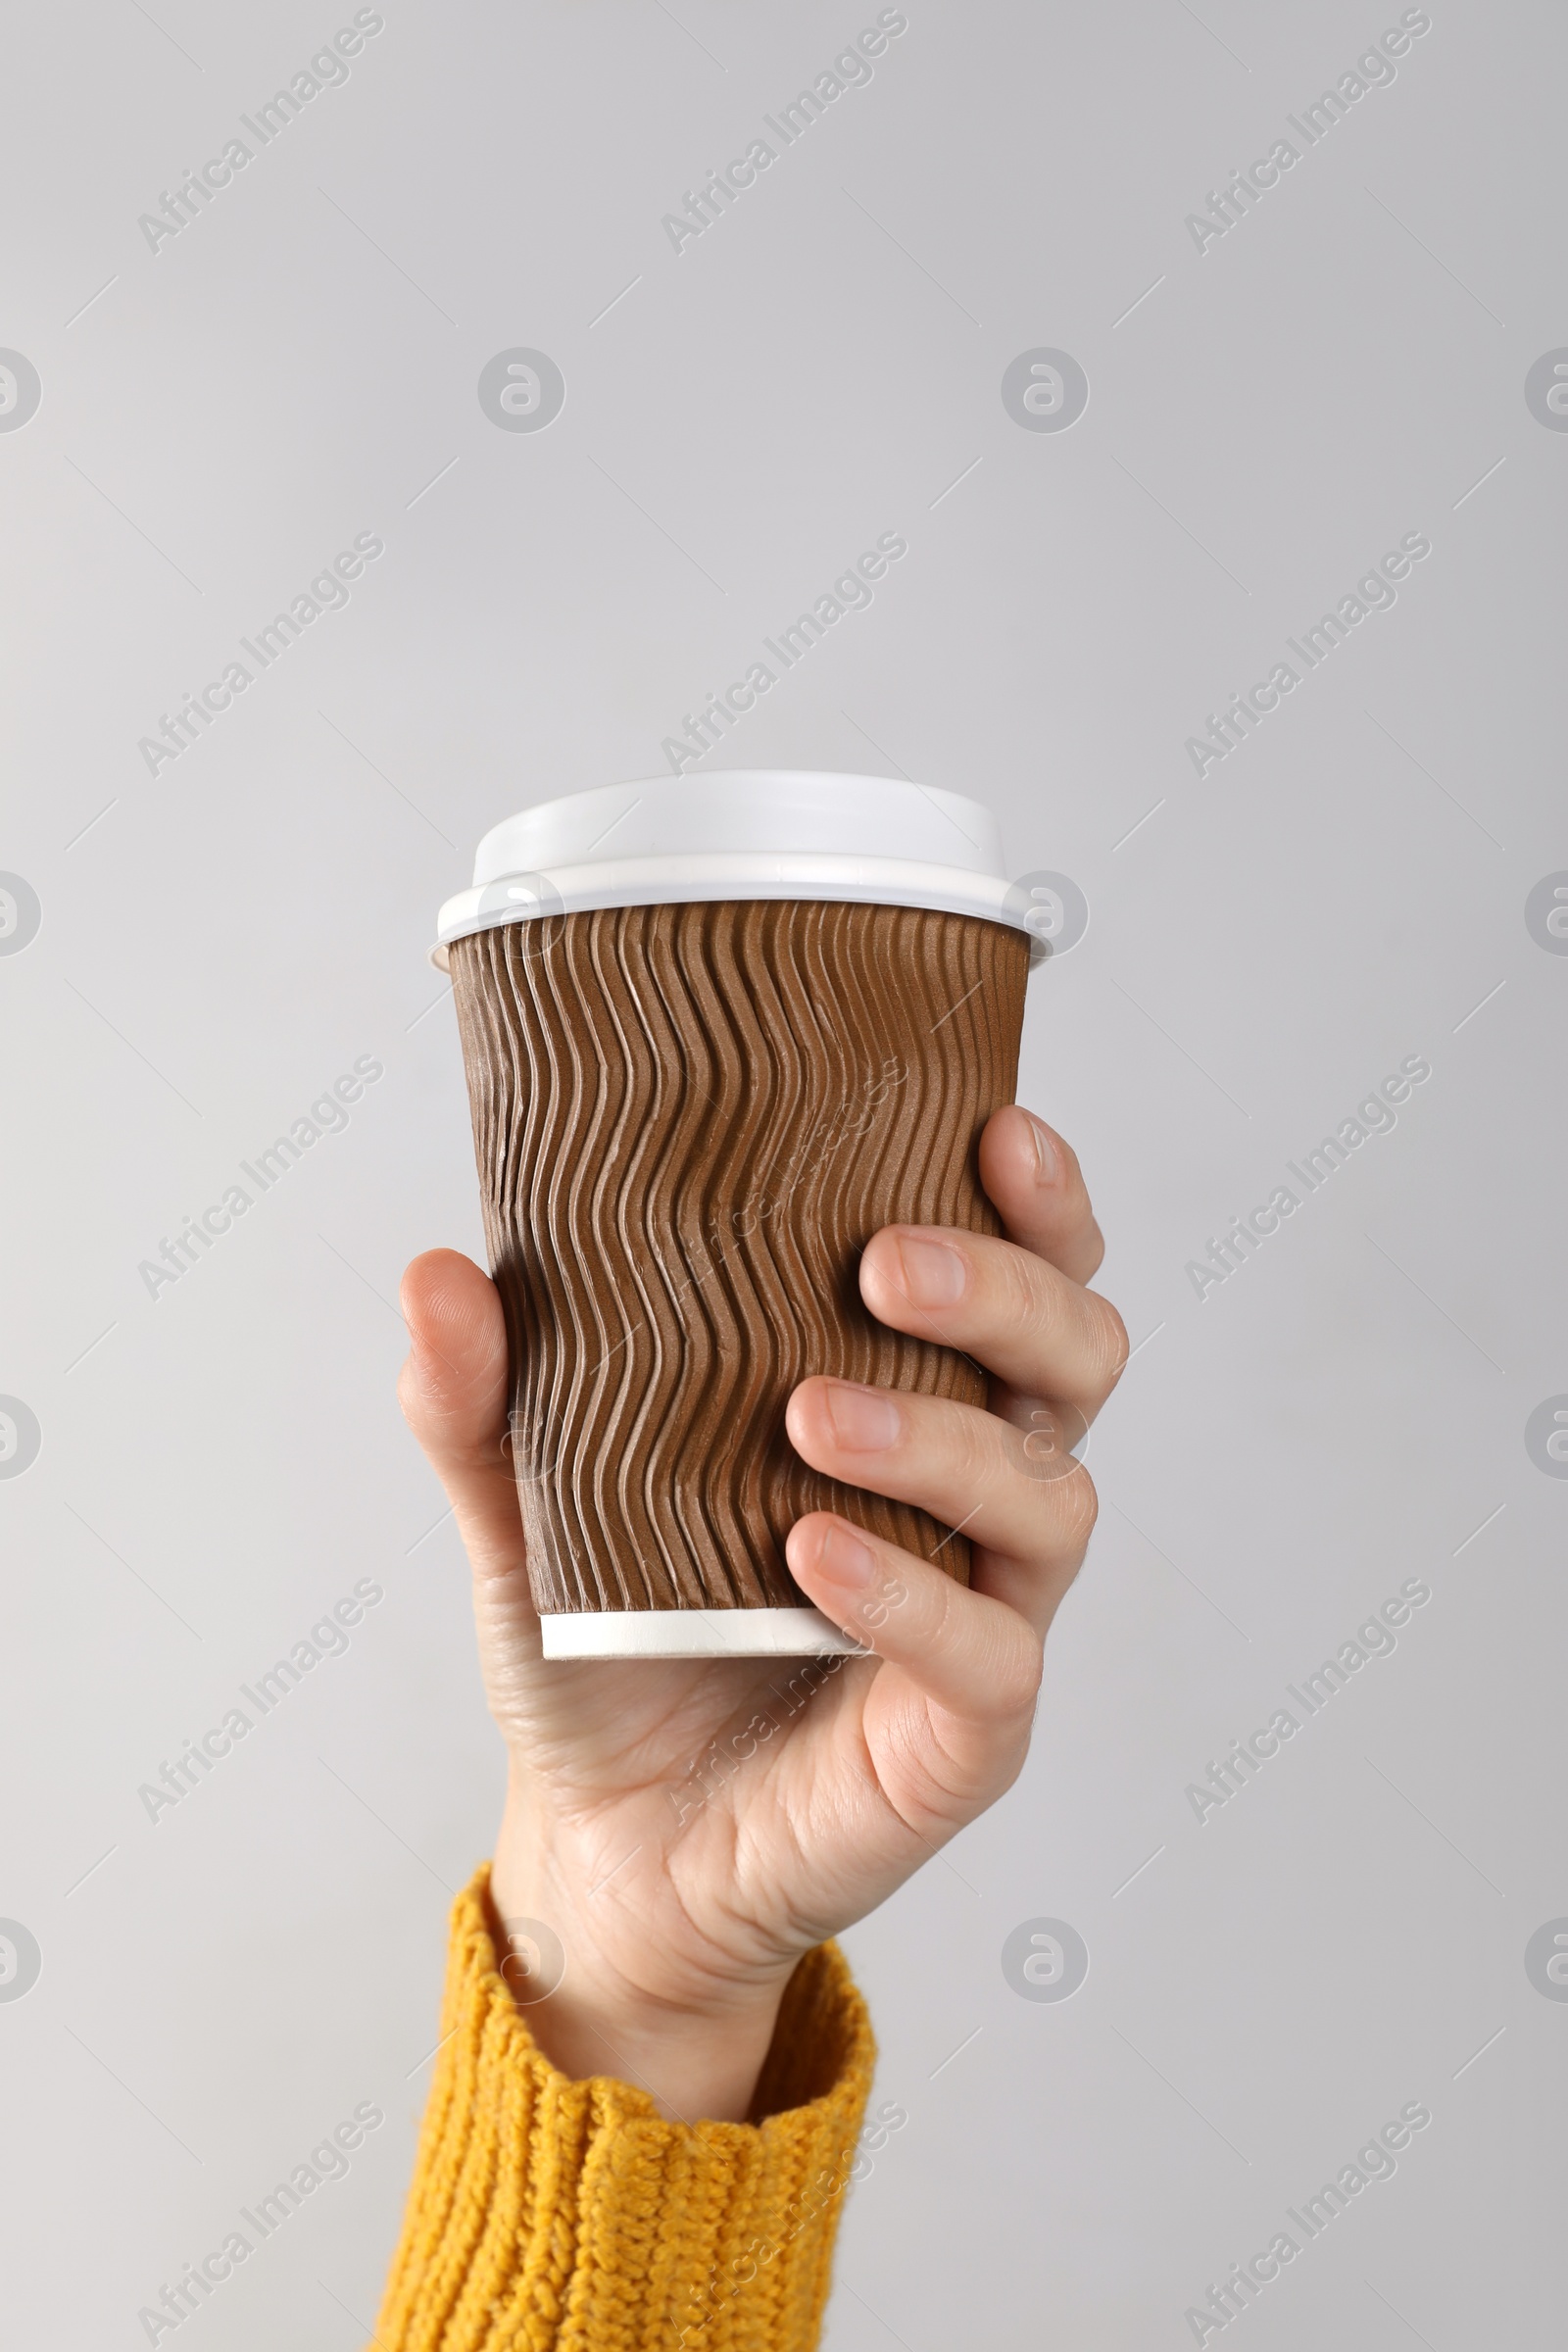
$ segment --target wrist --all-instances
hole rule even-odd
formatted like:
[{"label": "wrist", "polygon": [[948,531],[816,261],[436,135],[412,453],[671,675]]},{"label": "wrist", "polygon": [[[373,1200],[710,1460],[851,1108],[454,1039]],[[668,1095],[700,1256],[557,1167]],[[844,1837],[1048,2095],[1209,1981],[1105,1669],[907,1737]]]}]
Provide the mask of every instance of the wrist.
[{"label": "wrist", "polygon": [[647,2091],[663,2118],[693,2125],[703,2121],[747,2122],[774,2031],[782,1988],[764,2003],[726,2016],[708,2011],[678,2011],[656,2004],[631,2005],[585,1986],[564,1982],[555,1994],[521,2011],[542,2053],[572,2081],[605,2075]]},{"label": "wrist", "polygon": [[545,2058],[574,2081],[607,2075],[646,2089],[666,2119],[747,2121],[795,1960],[787,1957],[734,1976],[672,1947],[651,1902],[643,1919],[628,1920],[629,1885],[601,1913],[602,1891],[577,1892],[532,1822],[520,1823],[511,1801],[491,1872],[490,1896],[498,1967]]}]

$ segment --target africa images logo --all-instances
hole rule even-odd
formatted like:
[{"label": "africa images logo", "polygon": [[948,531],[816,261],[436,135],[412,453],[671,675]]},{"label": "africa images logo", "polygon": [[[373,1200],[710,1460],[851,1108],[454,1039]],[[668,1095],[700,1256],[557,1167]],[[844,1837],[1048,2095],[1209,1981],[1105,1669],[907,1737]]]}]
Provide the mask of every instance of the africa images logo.
[{"label": "africa images logo", "polygon": [[36,412],[41,400],[41,383],[37,370],[25,356],[14,350],[0,348],[0,432],[14,431],[25,425]]},{"label": "africa images logo", "polygon": [[479,405],[492,423],[510,432],[533,432],[548,426],[561,412],[565,400],[565,383],[561,369],[546,353],[527,347],[513,347],[497,353],[482,368],[476,385]]},{"label": "africa images logo", "polygon": [[0,2003],[13,2002],[25,1996],[40,1976],[42,1964],[40,1948],[36,1938],[23,1923],[12,1919],[0,1919]]},{"label": "africa images logo", "polygon": [[1003,1973],[1010,1987],[1024,1999],[1038,2003],[1055,2003],[1071,1997],[1085,1982],[1089,1969],[1089,1952],[1083,1937],[1069,1923],[1054,1918],[1035,1918],[1020,1923],[1008,1936],[1000,1954]]}]

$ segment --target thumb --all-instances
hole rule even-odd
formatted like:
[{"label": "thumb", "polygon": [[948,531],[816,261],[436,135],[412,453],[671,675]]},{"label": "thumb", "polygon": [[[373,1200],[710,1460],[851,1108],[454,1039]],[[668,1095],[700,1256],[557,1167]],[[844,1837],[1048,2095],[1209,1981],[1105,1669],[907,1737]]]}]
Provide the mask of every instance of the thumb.
[{"label": "thumb", "polygon": [[399,1298],[410,1335],[411,1350],[399,1377],[398,1393],[404,1415],[454,1506],[459,1528],[475,1570],[484,1575],[506,1574],[523,1565],[523,1542],[511,1455],[505,1450],[510,1360],[503,1308],[493,1283],[471,1260],[456,1251],[439,1249],[414,1259],[404,1276]]}]

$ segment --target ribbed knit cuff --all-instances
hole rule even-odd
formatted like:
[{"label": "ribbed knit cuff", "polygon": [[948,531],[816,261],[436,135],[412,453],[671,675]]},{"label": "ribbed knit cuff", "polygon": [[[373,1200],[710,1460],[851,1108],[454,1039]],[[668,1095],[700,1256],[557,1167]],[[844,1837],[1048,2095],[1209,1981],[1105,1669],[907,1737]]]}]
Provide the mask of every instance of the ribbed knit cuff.
[{"label": "ribbed knit cuff", "polygon": [[540,2052],[497,1967],[484,1868],[455,1903],[439,2055],[420,2138],[414,2184],[375,2336],[383,2352],[808,2352],[816,2342],[828,2287],[832,2245],[876,2056],[865,2008],[835,1944],[808,1953],[789,1982],[758,2096],[761,2124],[664,2122],[648,2093],[607,2077],[572,2082]]}]

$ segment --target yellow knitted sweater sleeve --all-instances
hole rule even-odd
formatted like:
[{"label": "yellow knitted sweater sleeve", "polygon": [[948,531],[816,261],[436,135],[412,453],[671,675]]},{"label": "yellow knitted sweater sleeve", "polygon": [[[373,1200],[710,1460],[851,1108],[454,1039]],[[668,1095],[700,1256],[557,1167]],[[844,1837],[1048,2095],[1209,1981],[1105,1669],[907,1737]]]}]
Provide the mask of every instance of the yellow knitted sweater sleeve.
[{"label": "yellow knitted sweater sleeve", "polygon": [[408,2207],[374,2337],[380,2352],[807,2352],[817,2343],[838,2216],[856,2150],[875,2055],[866,2010],[835,1944],[807,1954],[790,1980],[757,2099],[758,2124],[664,2122],[648,2093],[610,2078],[571,2082],[542,2055],[499,1970],[488,1902],[488,1870],[482,1870],[455,1903],[440,2047]]}]

